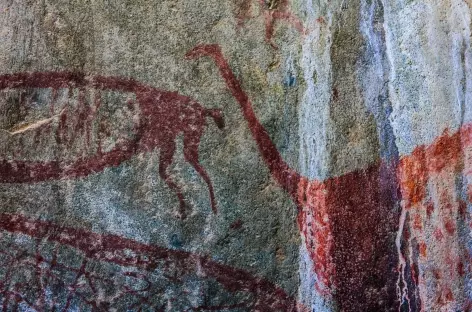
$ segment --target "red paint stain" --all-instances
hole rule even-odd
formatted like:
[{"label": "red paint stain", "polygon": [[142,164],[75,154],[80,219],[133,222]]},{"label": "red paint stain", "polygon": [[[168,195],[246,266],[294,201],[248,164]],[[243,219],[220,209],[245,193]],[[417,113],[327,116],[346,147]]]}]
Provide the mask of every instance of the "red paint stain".
[{"label": "red paint stain", "polygon": [[333,284],[334,299],[342,311],[390,311],[395,305],[395,283],[397,274],[394,269],[396,264],[395,239],[398,216],[394,208],[396,193],[395,171],[384,165],[377,165],[325,181],[327,192],[327,204],[328,218],[332,225],[331,233],[333,246],[330,255],[334,267]]},{"label": "red paint stain", "polygon": [[471,312],[472,310],[472,300],[470,299],[466,299],[466,302],[464,304],[463,311],[466,312]]},{"label": "red paint stain", "polygon": [[317,18],[316,21],[317,23],[321,24],[326,25],[327,23],[324,17],[322,16],[321,16]]},{"label": "red paint stain", "polygon": [[440,228],[436,228],[433,233],[434,236],[436,240],[441,241],[444,237],[444,236]]},{"label": "red paint stain", "polygon": [[434,211],[434,204],[430,201],[429,200],[426,204],[426,210],[427,216],[429,219]]},{"label": "red paint stain", "polygon": [[[469,165],[471,165],[466,153],[470,153],[472,132],[470,125],[466,125],[458,131],[451,133],[447,129],[428,146],[424,145],[417,147],[411,155],[404,156],[401,160],[399,171],[404,208],[409,210],[415,217],[409,224],[412,230],[412,239],[421,239],[427,244],[424,249],[430,251],[432,258],[421,257],[419,261],[423,263],[421,275],[424,277],[419,286],[420,291],[430,291],[433,284],[433,294],[423,298],[428,306],[448,306],[458,294],[456,300],[460,300],[460,292],[453,293],[452,288],[456,291],[455,285],[460,284],[465,270],[461,257],[464,253],[466,248],[460,241],[457,220],[467,220],[467,203],[459,199],[461,186],[455,178],[464,171],[467,179]],[[418,227],[416,215],[424,215],[424,210],[428,219],[423,219],[423,228]],[[436,280],[443,278],[440,282],[431,284],[428,280],[430,271]],[[430,237],[422,231],[426,228],[434,231]],[[419,249],[420,256],[423,249],[420,244]],[[433,271],[431,265],[436,267]],[[415,249],[414,245],[409,247]]]},{"label": "red paint stain", "polygon": [[339,99],[339,92],[337,88],[335,86],[332,90],[332,97],[333,101],[338,101]]},{"label": "red paint stain", "polygon": [[272,141],[267,131],[258,120],[255,113],[252,108],[252,104],[248,96],[243,90],[239,81],[232,71],[227,61],[222,54],[221,48],[217,45],[199,45],[186,54],[186,58],[191,59],[198,58],[204,56],[208,56],[212,57],[219,69],[222,76],[226,83],[228,88],[239,104],[243,115],[248,124],[248,126],[261,154],[263,159],[277,183],[298,203],[298,197],[297,195],[299,183],[303,184],[308,182],[302,180],[301,175],[290,168],[280,155],[275,145]]},{"label": "red paint stain", "polygon": [[443,170],[446,166],[451,165],[455,166],[458,162],[462,155],[461,140],[461,133],[462,132],[458,131],[450,135],[446,129],[442,135],[437,138],[430,146],[426,147],[426,151],[428,168],[427,168],[429,172],[439,172]]},{"label": "red paint stain", "polygon": [[[186,57],[210,56],[214,59],[229,89],[238,102],[262,156],[275,180],[291,195],[299,210],[298,222],[309,253],[315,264],[315,270],[320,282],[316,287],[323,292],[327,289],[338,298],[337,302],[345,302],[353,307],[368,309],[375,306],[374,299],[354,297],[366,297],[362,291],[371,280],[375,280],[377,272],[365,272],[366,259],[374,262],[373,266],[387,272],[395,260],[384,262],[372,260],[372,255],[384,255],[384,259],[396,253],[390,249],[394,241],[384,233],[395,232],[395,223],[398,219],[392,208],[396,199],[396,176],[400,187],[403,205],[408,209],[417,208],[425,212],[430,218],[435,209],[434,205],[430,200],[423,204],[426,198],[428,182],[446,170],[454,172],[461,168],[462,146],[467,141],[464,136],[470,139],[472,132],[468,126],[451,135],[446,131],[430,145],[417,147],[412,154],[402,158],[394,174],[387,174],[390,183],[384,184],[385,174],[381,174],[387,165],[374,165],[367,169],[358,171],[324,181],[310,181],[293,170],[284,162],[266,131],[258,121],[252,108],[252,104],[224,58],[219,47],[215,45],[197,46]],[[455,207],[450,198],[451,194],[445,193],[440,195],[438,211],[442,215],[446,211],[453,211]],[[412,229],[418,232],[424,227],[421,215],[417,214],[413,220]],[[382,218],[376,227],[370,228],[365,220],[376,220],[370,211],[377,211]],[[379,241],[383,242],[386,251],[372,252],[370,246]],[[439,243],[445,238],[440,228],[436,228],[433,235]],[[450,235],[455,231],[455,227],[446,222],[445,229]],[[418,247],[422,256],[426,257],[426,242]],[[350,256],[355,259],[351,265],[345,265]],[[411,221],[407,221],[406,234]],[[357,189],[357,185],[363,185],[363,189]],[[408,237],[403,238],[408,241]]]},{"label": "red paint stain", "polygon": [[420,242],[419,247],[420,255],[424,258],[428,257],[427,256],[427,246],[425,242]]},{"label": "red paint stain", "polygon": [[402,158],[399,167],[398,172],[402,193],[402,198],[406,203],[406,207],[409,208],[421,202],[424,198],[426,194],[426,184],[428,177],[428,173],[425,164],[425,149],[421,147],[416,149],[411,156]]},{"label": "red paint stain", "polygon": [[318,289],[319,293],[326,293],[332,285],[332,278],[335,274],[332,257],[333,249],[332,224],[329,215],[327,200],[328,191],[325,185],[316,181],[309,181],[305,179],[301,179],[299,184],[298,199],[302,204],[299,208],[298,221],[299,228],[303,235],[308,252],[314,264],[314,269],[317,274],[317,278],[319,282]]},{"label": "red paint stain", "polygon": [[465,275],[465,271],[463,262],[461,261],[460,260],[457,264],[457,272],[460,276],[464,276]]},{"label": "red paint stain", "polygon": [[456,228],[452,220],[446,220],[444,226],[446,230],[449,235],[453,235],[455,232]]},{"label": "red paint stain", "polygon": [[413,263],[411,266],[411,276],[413,281],[415,285],[418,285],[419,281],[419,271],[417,263]]},{"label": "red paint stain", "polygon": [[459,200],[458,204],[459,210],[459,214],[463,220],[465,220],[467,216],[467,203],[465,201],[461,200]]},{"label": "red paint stain", "polygon": [[231,229],[236,230],[242,228],[243,224],[242,220],[238,219],[239,220],[234,221],[230,226]]},{"label": "red paint stain", "polygon": [[[218,45],[201,45],[186,54],[187,59],[209,56],[214,60],[229,90],[240,105],[242,113],[264,160],[275,180],[292,198],[298,209],[298,223],[309,254],[313,261],[318,282],[315,286],[319,293],[332,295],[342,311],[361,311],[388,310],[393,308],[396,302],[395,293],[396,260],[394,235],[397,225],[398,214],[394,208],[397,196],[396,170],[387,164],[379,164],[322,182],[305,178],[291,168],[282,158],[267,132],[257,119],[250,100],[224,57]],[[369,294],[376,293],[375,298]]]},{"label": "red paint stain", "polygon": [[[427,240],[427,249],[436,256],[429,259],[422,257],[421,261],[424,265],[421,273],[425,278],[419,288],[425,290],[430,284],[427,277],[432,262],[436,267],[432,275],[438,280],[440,275],[444,277],[440,283],[435,284],[434,297],[422,299],[432,301],[428,304],[446,305],[454,300],[453,288],[460,283],[464,273],[463,262],[459,260],[464,251],[464,246],[458,242],[458,227],[456,223],[459,217],[467,221],[467,204],[460,199],[460,186],[455,178],[464,171],[467,178],[467,168],[471,165],[467,155],[472,146],[472,125],[466,125],[458,131],[451,133],[447,129],[429,145],[423,145],[416,148],[411,155],[404,156],[401,160],[399,170],[400,184],[403,201],[403,208],[415,211],[409,213],[423,214],[424,209],[428,218],[423,221],[423,227],[419,229],[416,218],[410,223],[413,238]],[[423,233],[424,228],[434,229],[431,237]],[[422,246],[418,252],[422,254]]]},{"label": "red paint stain", "polygon": [[421,231],[423,228],[423,223],[421,217],[421,215],[417,214],[416,213],[414,219],[413,223],[413,227],[416,231],[417,230]]},{"label": "red paint stain", "polygon": [[[224,128],[224,121],[220,110],[205,108],[190,97],[180,95],[176,92],[164,91],[142,84],[132,79],[98,76],[88,77],[81,73],[59,72],[42,72],[38,73],[20,73],[0,76],[0,89],[41,88],[51,88],[56,95],[58,88],[68,88],[70,95],[75,87],[79,89],[79,103],[75,112],[70,112],[66,107],[59,117],[59,124],[55,132],[56,142],[70,147],[72,141],[67,136],[68,123],[72,124],[73,134],[86,132],[87,141],[89,141],[91,121],[95,116],[100,104],[100,94],[96,95],[94,109],[84,104],[84,88],[123,92],[130,92],[135,94],[140,113],[139,120],[134,126],[136,140],[119,143],[112,151],[104,152],[99,148],[95,155],[67,162],[60,161],[36,162],[17,160],[0,160],[0,183],[29,183],[57,179],[85,177],[90,174],[101,171],[108,167],[116,167],[136,154],[160,149],[159,175],[176,194],[179,200],[181,217],[185,217],[186,205],[181,187],[174,182],[167,170],[172,163],[176,148],[176,137],[182,133],[184,146],[183,151],[185,160],[192,165],[208,186],[212,211],[218,213],[212,184],[206,170],[200,165],[198,147],[206,125],[206,118],[211,117],[219,128]],[[43,127],[35,131],[44,131]]]},{"label": "red paint stain", "polygon": [[445,288],[440,294],[436,301],[439,306],[444,306],[449,302],[453,301],[453,296],[452,292],[449,288]]},{"label": "red paint stain", "polygon": [[[158,268],[162,270],[164,275],[168,272],[176,271],[184,277],[189,270],[200,269],[199,275],[216,282],[227,291],[234,293],[248,293],[254,297],[251,303],[246,304],[252,311],[305,311],[302,305],[296,303],[295,299],[287,294],[284,290],[269,281],[245,271],[212,261],[209,257],[178,250],[174,250],[142,243],[112,234],[98,234],[80,229],[62,226],[46,221],[33,220],[18,214],[0,214],[0,230],[4,232],[23,234],[42,241],[70,247],[83,254],[85,258],[79,268],[63,267],[75,273],[75,281],[69,287],[69,295],[66,299],[66,306],[63,310],[67,310],[76,294],[79,279],[84,279],[90,283],[98,278],[85,271],[88,260],[100,261],[118,265],[124,269],[129,268],[135,268],[146,271],[153,272]],[[8,292],[9,296],[13,295],[16,301],[25,303],[39,311],[44,311],[35,304],[27,301],[21,294]],[[85,302],[99,310],[104,310],[104,307],[96,306],[97,302],[88,297]],[[128,272],[126,276],[145,279],[145,275],[141,275],[136,272]],[[43,262],[46,260],[37,254],[35,262]],[[148,300],[144,297],[137,296],[141,304]],[[138,292],[130,288],[125,288],[125,292]],[[1,287],[8,285],[8,276],[7,283],[0,282]],[[175,276],[176,283],[180,280],[181,276]],[[114,284],[114,280],[105,280],[105,282]],[[56,266],[60,266],[58,262],[53,260]],[[12,269],[18,269],[21,265],[16,268],[13,263]],[[97,289],[92,284],[90,289]],[[100,295],[95,290],[93,295]],[[223,306],[217,310],[224,310]],[[149,284],[148,280],[142,280]]]},{"label": "red paint stain", "polygon": [[[258,0],[260,8],[264,15],[265,23],[265,34],[266,40],[275,50],[278,47],[273,43],[272,38],[274,33],[275,23],[277,20],[281,20],[285,21],[301,33],[305,32],[301,20],[290,11],[290,6],[287,0]],[[243,0],[239,7],[239,12],[236,17],[238,21],[238,26],[241,27],[244,23],[245,20],[251,18],[251,4],[254,0]]]}]

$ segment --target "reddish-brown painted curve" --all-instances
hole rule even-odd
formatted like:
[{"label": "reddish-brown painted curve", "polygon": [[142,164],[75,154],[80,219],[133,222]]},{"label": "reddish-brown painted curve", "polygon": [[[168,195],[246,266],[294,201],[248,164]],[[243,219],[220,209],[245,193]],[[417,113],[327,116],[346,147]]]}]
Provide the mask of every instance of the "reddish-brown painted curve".
[{"label": "reddish-brown painted curve", "polygon": [[218,45],[202,45],[194,48],[185,55],[189,59],[204,56],[209,56],[213,58],[217,65],[229,89],[240,105],[244,118],[247,120],[249,128],[255,140],[261,154],[272,175],[276,180],[292,197],[297,202],[297,194],[298,185],[301,178],[300,174],[290,168],[281,156],[266,130],[258,120],[252,108],[252,104],[249,98],[242,88],[240,83],[233,73],[227,61],[223,56],[221,49]]},{"label": "reddish-brown painted curve", "polygon": [[[187,58],[210,57],[214,60],[229,89],[239,104],[260,152],[272,175],[282,188],[292,197],[299,211],[298,222],[310,255],[314,262],[316,272],[319,282],[316,286],[321,294],[332,295],[338,306],[344,311],[384,311],[397,310],[401,299],[396,297],[396,281],[400,273],[397,269],[398,257],[395,241],[399,223],[401,199],[409,205],[419,202],[425,195],[425,187],[428,173],[442,171],[450,160],[459,158],[465,141],[472,143],[472,126],[467,126],[451,136],[447,132],[428,147],[422,146],[416,148],[412,155],[403,157],[400,163],[377,163],[365,169],[360,169],[350,173],[323,181],[310,180],[291,169],[281,156],[264,128],[257,119],[252,107],[251,101],[232,72],[218,45],[199,45],[186,54]],[[410,263],[412,278],[406,278],[412,283],[415,279],[415,263]],[[405,170],[409,176],[405,178]]]},{"label": "reddish-brown painted curve", "polygon": [[0,230],[12,233],[20,233],[34,238],[69,246],[83,253],[86,259],[92,259],[116,264],[123,267],[132,267],[144,270],[153,271],[163,263],[180,269],[184,271],[200,269],[199,275],[216,281],[229,292],[248,292],[256,296],[254,311],[301,311],[294,298],[288,295],[283,289],[260,277],[254,276],[244,270],[235,268],[213,261],[208,257],[184,251],[175,250],[146,244],[112,234],[98,234],[81,229],[66,227],[46,221],[33,220],[19,214],[0,214]]},{"label": "reddish-brown painted curve", "polygon": [[[85,88],[134,93],[139,107],[139,120],[134,126],[136,136],[134,140],[118,144],[113,150],[107,152],[97,151],[96,155],[67,162],[63,161],[56,161],[38,162],[4,159],[0,161],[0,183],[20,183],[37,182],[54,179],[83,177],[93,173],[101,171],[108,167],[114,167],[129,159],[135,154],[160,148],[159,173],[171,189],[175,191],[179,199],[182,216],[185,216],[185,202],[181,188],[173,181],[167,170],[171,164],[175,151],[175,140],[179,134],[183,134],[184,146],[183,150],[186,161],[190,163],[208,185],[212,210],[215,214],[217,210],[213,187],[209,176],[199,161],[198,149],[203,132],[206,125],[206,117],[212,117],[219,128],[224,128],[224,121],[221,111],[217,109],[207,109],[191,98],[174,92],[159,90],[131,79],[115,77],[95,76],[89,77],[82,73],[62,72],[35,72],[0,75],[0,90],[27,88],[51,88],[56,95],[58,89],[65,88],[71,90],[75,88],[79,89],[79,106],[73,115],[66,109],[60,113],[58,126],[55,133],[56,141],[64,144],[68,143],[64,134],[65,124],[73,122],[75,131],[89,127],[100,105],[100,95],[96,96],[95,107],[91,108],[83,103],[83,93]],[[44,125],[36,130],[38,137],[48,125]],[[89,130],[85,129],[89,141]]]},{"label": "reddish-brown painted curve", "polygon": [[[274,6],[270,8],[270,4],[265,0],[258,0],[261,10],[264,14],[265,24],[265,37],[267,42],[275,49],[278,47],[273,43],[272,39],[274,31],[275,23],[278,20],[283,20],[287,22],[298,31],[303,34],[304,28],[301,20],[290,11],[290,6],[287,0],[273,1]],[[250,18],[250,12],[251,4],[253,0],[242,0],[244,1],[240,4],[239,13],[237,14],[238,26],[242,26],[242,25],[246,19]]]},{"label": "reddish-brown painted curve", "polygon": [[[436,209],[450,210],[451,205],[435,207],[425,202],[427,181],[445,170],[457,171],[463,167],[460,163],[465,161],[464,151],[472,147],[472,128],[469,124],[453,134],[445,133],[428,146],[418,146],[411,155],[402,157],[398,165],[381,163],[324,181],[309,180],[290,168],[280,155],[267,132],[257,119],[250,100],[217,45],[196,46],[186,57],[193,58],[208,55],[214,59],[229,89],[238,102],[262,156],[275,180],[292,197],[299,211],[298,221],[311,257],[314,261],[319,282],[317,286],[320,291],[331,295],[343,311],[396,310],[399,304],[394,283],[399,273],[397,269],[397,253],[393,235],[397,230],[400,201],[408,210],[411,227],[404,230],[406,237],[419,232],[425,221],[413,213],[424,208],[427,215]],[[143,111],[150,112],[152,105],[152,92],[144,87],[133,89],[136,83],[130,80],[97,77],[93,80],[88,80],[77,74],[62,73],[49,80],[46,72],[32,78],[27,74],[16,76],[14,84],[8,85],[0,80],[0,88],[43,87],[46,83],[55,88],[78,88],[91,85],[97,89],[135,92]],[[97,156],[91,163],[96,163],[98,170],[106,163],[119,163],[137,151],[144,151],[153,141],[142,132],[143,138],[126,147],[122,147],[124,156],[118,151],[114,154]],[[16,162],[21,170],[36,173],[47,172],[51,175],[40,179],[61,178],[53,172],[64,172],[65,168],[56,168],[56,163],[40,164]],[[84,168],[67,172],[69,177],[88,175],[85,160],[75,162],[71,168]],[[410,265],[408,281],[418,284],[418,268],[414,258]],[[448,233],[454,233],[456,226],[444,218],[444,233],[438,233],[438,242]],[[419,255],[424,257],[431,247],[420,241],[412,248],[418,250]],[[457,274],[470,269],[463,261],[451,266]],[[437,299],[445,302],[452,300],[451,293],[442,291]],[[150,117],[142,128],[155,131],[151,124],[157,120]],[[179,101],[178,94],[169,95],[172,102]],[[463,169],[469,176],[472,163]],[[415,305],[422,305],[417,297]],[[8,166],[2,170],[14,170]],[[445,273],[452,273],[447,268]]]},{"label": "reddish-brown painted curve", "polygon": [[[395,261],[394,234],[397,220],[395,206],[397,195],[397,187],[395,169],[387,165],[376,165],[364,170],[359,170],[343,176],[322,181],[310,180],[291,169],[281,156],[264,128],[257,119],[250,100],[222,54],[220,47],[216,45],[200,45],[186,54],[187,58],[195,58],[209,55],[216,63],[229,89],[239,104],[260,152],[272,175],[279,184],[293,199],[299,209],[298,222],[310,255],[314,262],[314,269],[318,278],[317,288],[320,293],[333,296],[338,305],[346,311],[354,311],[378,309],[387,311],[395,305]],[[368,295],[373,293],[377,294],[374,299]],[[374,254],[372,248],[377,249]],[[371,220],[376,222],[365,222]]]}]

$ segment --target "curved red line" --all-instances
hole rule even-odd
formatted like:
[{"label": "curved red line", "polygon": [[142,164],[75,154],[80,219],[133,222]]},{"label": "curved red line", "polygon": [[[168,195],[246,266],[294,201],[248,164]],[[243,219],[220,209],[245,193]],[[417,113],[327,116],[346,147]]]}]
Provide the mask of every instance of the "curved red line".
[{"label": "curved red line", "polygon": [[[84,177],[95,172],[101,171],[108,167],[114,167],[129,159],[136,153],[145,152],[160,148],[161,152],[159,171],[160,175],[171,189],[176,192],[179,199],[182,217],[185,217],[185,203],[181,189],[171,178],[167,172],[167,168],[171,164],[175,150],[175,140],[179,134],[183,134],[184,142],[184,154],[186,161],[190,163],[207,184],[209,191],[212,211],[217,214],[217,209],[213,187],[210,179],[206,171],[199,162],[198,149],[201,137],[206,126],[206,118],[210,116],[219,128],[224,128],[224,121],[221,112],[217,109],[207,109],[191,98],[174,92],[160,90],[128,78],[97,76],[87,76],[83,73],[65,72],[34,72],[28,73],[5,74],[0,76],[0,89],[37,88],[51,88],[55,91],[60,88],[79,88],[79,105],[83,104],[83,89],[87,87],[104,90],[134,93],[140,110],[139,121],[135,126],[137,138],[120,144],[110,151],[105,153],[99,150],[96,155],[71,161],[63,161],[59,160],[40,162],[13,160],[0,160],[0,183],[18,183],[37,182],[56,179]],[[74,117],[80,120],[75,124],[74,132],[78,131],[91,126],[91,120],[99,107],[92,108],[76,108]],[[60,115],[59,125],[56,131],[56,142],[63,142],[63,132],[67,130],[66,124],[71,119],[67,112],[63,111]],[[90,131],[86,129],[87,143],[90,138]]]},{"label": "curved red line", "polygon": [[33,220],[19,214],[5,214],[0,214],[0,229],[12,233],[20,233],[35,238],[66,245],[83,252],[87,258],[113,263],[126,267],[134,267],[150,271],[154,271],[164,259],[168,263],[172,263],[184,270],[199,267],[203,271],[203,275],[216,280],[227,290],[231,292],[242,291],[252,292],[257,298],[256,308],[260,311],[272,311],[276,310],[287,311],[296,311],[297,307],[296,300],[287,294],[283,289],[260,277],[254,276],[245,270],[239,269],[213,261],[208,257],[184,251],[174,250],[138,242],[134,240],[111,234],[98,234],[81,229],[62,226],[48,221]]}]

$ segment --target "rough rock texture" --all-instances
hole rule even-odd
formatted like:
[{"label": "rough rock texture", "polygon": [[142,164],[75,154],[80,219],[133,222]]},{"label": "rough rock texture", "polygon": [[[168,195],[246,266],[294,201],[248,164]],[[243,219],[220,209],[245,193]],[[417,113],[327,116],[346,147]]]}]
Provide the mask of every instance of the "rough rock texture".
[{"label": "rough rock texture", "polygon": [[56,0],[26,1],[0,0],[0,298],[3,311],[456,311],[472,311],[471,249],[472,177],[472,69],[470,0],[267,0],[125,1]]}]

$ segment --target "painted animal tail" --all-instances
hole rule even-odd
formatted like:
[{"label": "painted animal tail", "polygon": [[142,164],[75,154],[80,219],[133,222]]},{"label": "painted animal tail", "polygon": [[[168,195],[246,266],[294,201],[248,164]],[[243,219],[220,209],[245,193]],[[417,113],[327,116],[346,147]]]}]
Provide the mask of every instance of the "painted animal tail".
[{"label": "painted animal tail", "polygon": [[205,115],[209,117],[212,117],[216,124],[219,129],[223,129],[225,127],[225,123],[223,115],[221,110],[219,109],[206,109],[205,111]]}]

